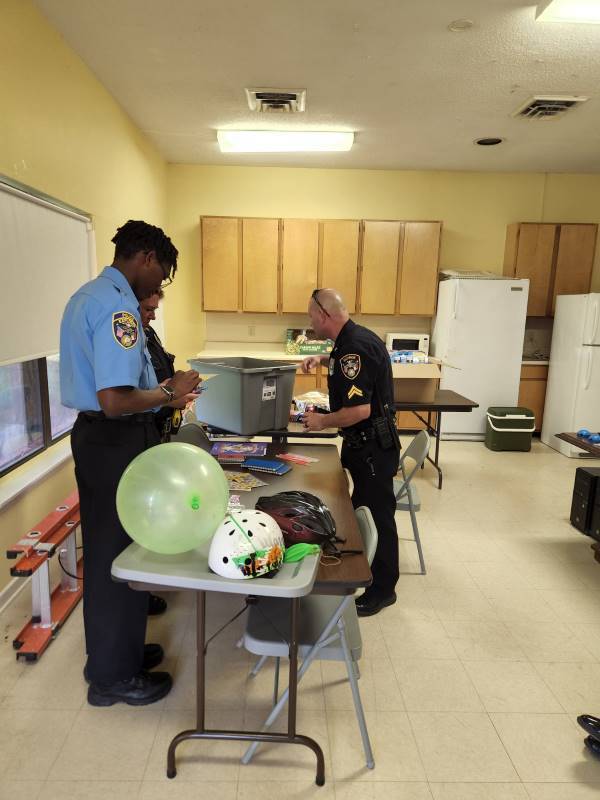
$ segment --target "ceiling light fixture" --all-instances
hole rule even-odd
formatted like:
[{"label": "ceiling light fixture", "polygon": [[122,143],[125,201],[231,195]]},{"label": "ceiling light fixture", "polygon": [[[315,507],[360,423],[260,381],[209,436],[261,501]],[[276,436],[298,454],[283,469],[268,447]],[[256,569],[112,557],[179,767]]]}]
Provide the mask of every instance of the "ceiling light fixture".
[{"label": "ceiling light fixture", "polygon": [[600,0],[546,0],[537,4],[536,20],[545,22],[595,23],[600,25]]},{"label": "ceiling light fixture", "polygon": [[503,139],[499,137],[485,137],[483,138],[476,139],[474,143],[481,146],[492,146],[497,145],[503,142]]},{"label": "ceiling light fixture", "polygon": [[264,131],[242,130],[217,130],[217,138],[221,151],[229,153],[234,152],[318,152],[349,151],[353,145],[354,133],[343,131],[294,131],[290,130]]}]

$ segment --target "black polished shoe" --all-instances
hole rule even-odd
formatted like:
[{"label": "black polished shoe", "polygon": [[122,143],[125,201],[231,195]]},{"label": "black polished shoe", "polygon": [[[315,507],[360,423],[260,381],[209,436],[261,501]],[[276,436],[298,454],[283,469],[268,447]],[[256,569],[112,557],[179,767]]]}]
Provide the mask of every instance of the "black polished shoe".
[{"label": "black polished shoe", "polygon": [[577,717],[578,724],[589,734],[594,738],[600,740],[600,718],[590,715],[585,714]]},{"label": "black polished shoe", "polygon": [[88,703],[93,706],[106,707],[120,702],[134,706],[141,706],[151,704],[158,701],[167,695],[172,686],[172,678],[168,672],[149,672],[142,670],[139,674],[129,680],[119,681],[110,685],[90,684],[88,691]]},{"label": "black polished shoe", "polygon": [[355,601],[357,613],[358,617],[365,617],[374,615],[378,613],[386,607],[393,605],[397,600],[395,592],[385,598],[378,595],[365,593]]},{"label": "black polished shoe", "polygon": [[[156,667],[163,661],[164,653],[162,646],[156,643],[149,643],[144,645],[144,653],[142,669],[148,671]],[[89,684],[90,682],[87,670],[87,663],[83,671],[84,680]]]},{"label": "black polished shoe", "polygon": [[148,615],[151,616],[157,616],[162,614],[166,611],[167,607],[166,601],[162,598],[153,594],[149,594]]},{"label": "black polished shoe", "polygon": [[594,754],[595,756],[600,757],[600,741],[592,736],[585,737],[584,743],[588,750]]}]

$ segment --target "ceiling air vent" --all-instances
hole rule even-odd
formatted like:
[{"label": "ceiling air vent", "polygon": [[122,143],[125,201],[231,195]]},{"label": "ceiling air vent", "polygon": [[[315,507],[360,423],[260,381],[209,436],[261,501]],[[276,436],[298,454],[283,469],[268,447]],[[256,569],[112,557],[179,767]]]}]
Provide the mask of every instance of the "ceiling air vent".
[{"label": "ceiling air vent", "polygon": [[514,112],[513,116],[531,119],[552,119],[563,115],[572,108],[582,103],[586,102],[589,98],[584,96],[535,96],[527,101],[526,104]]},{"label": "ceiling air vent", "polygon": [[246,88],[245,90],[250,110],[260,112],[293,113],[301,112],[305,111],[306,97],[306,89],[300,89]]}]

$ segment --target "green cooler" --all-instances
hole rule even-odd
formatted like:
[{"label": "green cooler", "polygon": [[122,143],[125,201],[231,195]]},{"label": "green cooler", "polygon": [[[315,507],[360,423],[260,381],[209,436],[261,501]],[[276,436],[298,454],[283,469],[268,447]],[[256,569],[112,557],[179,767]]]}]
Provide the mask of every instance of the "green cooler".
[{"label": "green cooler", "polygon": [[488,449],[496,451],[529,451],[531,447],[532,434],[535,429],[535,415],[530,409],[522,407],[488,407],[487,414],[485,445]]}]

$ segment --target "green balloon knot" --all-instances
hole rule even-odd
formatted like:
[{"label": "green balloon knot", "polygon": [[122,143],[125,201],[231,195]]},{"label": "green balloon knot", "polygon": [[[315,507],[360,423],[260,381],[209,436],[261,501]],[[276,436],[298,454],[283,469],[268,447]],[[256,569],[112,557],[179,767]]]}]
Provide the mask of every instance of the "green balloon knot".
[{"label": "green balloon knot", "polygon": [[191,499],[191,508],[194,510],[198,510],[200,507],[200,499],[198,495],[194,495]]}]

